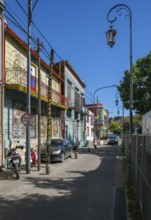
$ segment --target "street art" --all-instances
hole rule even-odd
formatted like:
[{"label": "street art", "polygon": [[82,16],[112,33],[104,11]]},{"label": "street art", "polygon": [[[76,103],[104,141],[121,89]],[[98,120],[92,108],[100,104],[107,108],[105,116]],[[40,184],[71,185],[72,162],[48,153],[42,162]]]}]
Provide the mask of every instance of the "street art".
[{"label": "street art", "polygon": [[47,134],[47,120],[46,116],[41,116],[41,138],[46,138]]},{"label": "street art", "polygon": [[[26,127],[22,124],[21,119],[22,117],[25,113],[25,107],[24,103],[18,102],[19,101],[15,101],[13,102],[12,115],[12,138],[25,139],[26,137]],[[36,122],[35,117],[34,115],[32,127],[30,129],[31,133],[30,131],[31,138],[35,138],[36,136]]]},{"label": "street art", "polygon": [[25,108],[23,104],[18,102],[14,102],[13,104],[12,115],[12,138],[25,138],[26,132],[25,134],[26,130],[22,123],[21,124],[21,119],[22,115],[26,112],[24,110]]},{"label": "street art", "polygon": [[57,119],[53,119],[52,133],[54,137],[59,137],[59,120]]}]

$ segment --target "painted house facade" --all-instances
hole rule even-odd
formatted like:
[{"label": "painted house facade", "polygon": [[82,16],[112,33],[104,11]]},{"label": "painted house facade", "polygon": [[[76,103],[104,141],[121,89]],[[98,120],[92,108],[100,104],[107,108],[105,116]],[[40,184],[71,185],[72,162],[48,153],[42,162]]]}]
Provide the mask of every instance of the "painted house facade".
[{"label": "painted house facade", "polygon": [[87,109],[86,122],[86,137],[89,144],[91,147],[93,144],[93,137],[94,137],[93,133],[94,119],[94,114],[91,110]]},{"label": "painted house facade", "polygon": [[82,81],[80,77],[74,69],[69,62],[69,61],[66,60],[61,62],[62,70],[62,72],[64,76],[65,96],[68,97],[68,109],[66,109],[62,115],[63,119],[64,119],[65,133],[65,137],[73,143],[79,142],[79,147],[84,146],[84,145],[86,141],[85,136],[86,129],[85,122],[85,118],[83,108],[85,104],[85,94],[84,96],[85,83]]},{"label": "painted house facade", "polygon": [[[15,33],[6,24],[5,31],[5,76],[4,117],[4,144],[3,149],[8,149],[12,147],[15,147],[18,142],[22,145],[26,147],[26,127],[22,123],[21,119],[26,110],[27,84],[27,44]],[[52,78],[52,95],[51,100],[52,108],[51,112],[52,120],[52,137],[62,136],[62,112],[68,108],[68,98],[64,96],[64,79],[53,69]],[[34,117],[34,122],[30,129],[30,145],[35,148],[37,146],[38,138],[38,108],[37,110],[38,102],[38,57],[36,52],[31,49],[30,80],[31,80],[30,89],[31,109],[31,113]],[[40,98],[41,100],[41,142],[45,141],[47,137],[47,113],[48,89],[49,65],[41,59],[40,64],[41,84],[40,82],[41,90]]]},{"label": "painted house facade", "polygon": [[[1,64],[0,75],[2,83],[0,84],[1,88],[0,101],[0,124],[0,164],[1,166],[4,162],[7,150],[19,144],[26,147],[26,127],[23,125],[22,120],[23,115],[27,112],[27,71],[28,47],[27,43],[20,38],[4,21],[3,12],[3,1],[0,1],[1,23],[2,21],[0,35],[1,46],[0,53],[1,58],[0,60]],[[73,143],[79,142],[81,147],[86,143],[86,123],[83,108],[85,104],[85,97],[84,92],[85,84],[77,73],[68,61],[62,61],[58,64],[54,64],[53,67],[51,87],[51,103],[52,137],[61,137],[69,139]],[[38,86],[38,53],[31,48],[30,79],[30,91],[31,113],[33,117],[33,122],[30,128],[30,147],[36,149],[38,142],[38,99],[39,95]],[[46,63],[43,59],[40,59],[40,71],[41,79],[40,86],[41,90],[40,94],[41,108],[41,135],[40,137],[41,143],[45,142],[47,138],[47,120],[48,112],[47,114],[48,94],[48,85],[50,70],[50,65]],[[59,64],[59,68],[55,67]]]},{"label": "painted house facade", "polygon": [[93,129],[94,135],[93,133],[94,137],[96,136],[99,139],[105,139],[107,137],[108,129],[108,118],[109,114],[108,110],[104,108],[103,104],[90,104],[86,105],[86,108],[90,110],[94,113]]}]

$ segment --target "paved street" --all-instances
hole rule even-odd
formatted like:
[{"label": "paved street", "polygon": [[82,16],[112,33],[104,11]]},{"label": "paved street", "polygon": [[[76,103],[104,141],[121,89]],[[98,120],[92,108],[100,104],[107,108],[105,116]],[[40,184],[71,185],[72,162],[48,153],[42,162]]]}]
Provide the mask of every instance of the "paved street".
[{"label": "paved street", "polygon": [[86,149],[81,150],[76,160],[73,153],[73,158],[69,158],[62,163],[54,163],[50,164],[51,171],[50,175],[45,175],[45,164],[42,164],[41,172],[37,172],[37,168],[32,168],[31,174],[27,175],[23,169],[21,172],[21,179],[17,181],[8,175],[0,174],[0,220],[7,219],[27,219],[38,220],[42,219],[47,220],[66,220],[70,219],[75,220],[126,220],[125,197],[123,185],[123,176],[121,173],[121,158],[119,155],[118,147],[105,145],[96,149],[91,148],[90,152]]}]

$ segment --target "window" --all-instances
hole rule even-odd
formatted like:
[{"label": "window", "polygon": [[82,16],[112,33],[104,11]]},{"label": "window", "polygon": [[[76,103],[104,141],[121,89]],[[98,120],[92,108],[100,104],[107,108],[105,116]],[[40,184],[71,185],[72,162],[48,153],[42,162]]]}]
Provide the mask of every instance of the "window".
[{"label": "window", "polygon": [[68,87],[67,92],[67,96],[71,102],[71,92],[72,84],[69,80],[68,83]]},{"label": "window", "polygon": [[93,119],[91,115],[91,125],[93,125]]},{"label": "window", "polygon": [[89,123],[89,115],[87,115],[87,123]]},{"label": "window", "polygon": [[66,115],[67,113],[67,117],[71,118],[72,116],[72,112],[69,108],[69,110],[67,110]]},{"label": "window", "polygon": [[35,65],[34,67],[31,63],[30,67],[30,71],[31,83],[31,90],[37,91],[36,90],[36,70]]},{"label": "window", "polygon": [[89,136],[89,127],[87,127],[87,136]]}]

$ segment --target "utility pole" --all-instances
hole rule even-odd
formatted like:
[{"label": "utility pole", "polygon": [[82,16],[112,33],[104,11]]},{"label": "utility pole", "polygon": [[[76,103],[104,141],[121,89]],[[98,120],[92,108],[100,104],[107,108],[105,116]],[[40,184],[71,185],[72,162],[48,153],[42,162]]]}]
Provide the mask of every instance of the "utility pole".
[{"label": "utility pole", "polygon": [[[30,68],[31,62],[31,54],[30,50],[31,40],[31,29],[32,17],[32,13],[34,8],[38,1],[39,0],[36,0],[32,8],[32,0],[28,0],[28,46],[27,63],[27,93],[26,110],[27,114],[31,114],[31,102],[30,91],[31,81],[30,72],[31,66]],[[30,174],[30,126],[27,126],[26,129],[26,174]]]},{"label": "utility pole", "polygon": [[[31,36],[31,30],[32,14],[32,0],[28,0],[28,50],[27,67],[27,99],[26,110],[29,115],[31,112],[30,94],[30,84],[31,86],[30,71],[31,55],[30,50],[31,38],[30,34]],[[28,127],[30,126],[26,127],[26,174],[30,174],[30,127]]]},{"label": "utility pole", "polygon": [[48,84],[48,95],[47,112],[47,144],[46,161],[46,174],[50,174],[50,164],[49,166],[50,162],[50,139],[52,136],[52,103],[51,105],[52,99],[52,78],[53,72],[54,56],[54,51],[55,50],[51,49],[50,62],[50,68]]},{"label": "utility pole", "polygon": [[40,154],[41,138],[41,73],[40,69],[41,71],[40,58],[40,46],[41,46],[39,38],[37,38],[37,49],[36,51],[38,55],[38,165],[37,170],[40,171],[41,167],[41,159]]}]

